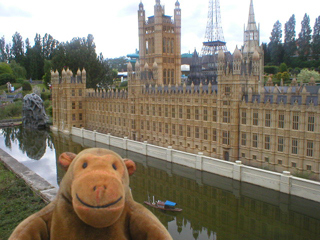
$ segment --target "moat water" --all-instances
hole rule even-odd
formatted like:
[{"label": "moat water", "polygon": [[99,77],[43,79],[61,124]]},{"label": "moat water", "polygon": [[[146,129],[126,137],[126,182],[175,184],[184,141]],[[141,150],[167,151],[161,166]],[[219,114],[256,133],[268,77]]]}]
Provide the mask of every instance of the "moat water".
[{"label": "moat water", "polygon": [[0,129],[0,147],[32,170],[36,172],[53,185],[57,186],[64,173],[57,163],[57,157],[63,152],[78,152],[85,148],[92,147],[100,147],[112,149],[117,152],[123,157],[129,158],[135,161],[137,165],[137,170],[130,180],[130,184],[134,198],[138,202],[142,203],[150,197],[155,196],[155,199],[170,200],[178,203],[178,207],[184,210],[178,213],[166,212],[151,208],[150,209],[161,221],[167,228],[175,240],[188,240],[197,239],[201,240],[214,239],[238,240],[247,239],[255,240],[260,239],[287,239],[293,240],[304,239],[315,240],[320,238],[320,203],[280,193],[275,191],[236,181],[215,175],[148,157],[142,155],[75,137],[70,137],[45,131],[28,130],[21,127],[14,128]]}]

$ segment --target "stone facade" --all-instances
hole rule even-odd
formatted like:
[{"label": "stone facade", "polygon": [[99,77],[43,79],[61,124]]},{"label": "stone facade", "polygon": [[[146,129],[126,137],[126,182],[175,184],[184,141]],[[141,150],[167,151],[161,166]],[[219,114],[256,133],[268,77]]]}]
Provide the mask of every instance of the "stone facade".
[{"label": "stone facade", "polygon": [[[155,15],[145,22],[145,13],[141,2],[138,9],[140,55],[140,60],[133,69],[129,62],[128,67],[128,91],[109,91],[100,93],[85,89],[85,71],[79,71],[74,78],[71,70],[63,71],[60,78],[57,71],[52,73],[53,105],[53,127],[60,131],[70,132],[72,126],[84,128],[114,135],[166,147],[171,145],[173,149],[194,153],[203,152],[204,155],[231,161],[241,160],[245,164],[277,171],[291,171],[292,173],[304,171],[308,174],[319,175],[320,141],[320,127],[319,123],[320,113],[320,92],[318,86],[298,86],[294,80],[291,86],[279,87],[269,83],[266,87],[262,78],[263,68],[263,51],[259,43],[259,29],[255,25],[252,0],[250,6],[248,26],[244,33],[245,37],[244,47],[236,48],[230,58],[221,50],[217,56],[218,78],[217,84],[180,85],[180,64],[181,12],[179,2],[175,6],[175,19],[169,21],[169,17],[164,14],[164,8],[156,0]],[[174,44],[165,42],[164,38],[173,40]],[[171,54],[171,47],[164,49],[165,45],[174,46]],[[170,64],[167,59],[174,59]],[[171,73],[167,75],[169,68]]]},{"label": "stone facade", "polygon": [[149,17],[146,21],[144,7],[141,1],[139,5],[138,15],[139,35],[139,46],[140,62],[136,63],[135,69],[141,80],[142,81],[147,84],[181,84],[181,11],[179,1],[176,2],[174,12],[174,20],[171,16],[165,15],[165,8],[160,3],[160,1],[156,1],[154,8],[154,15]]}]

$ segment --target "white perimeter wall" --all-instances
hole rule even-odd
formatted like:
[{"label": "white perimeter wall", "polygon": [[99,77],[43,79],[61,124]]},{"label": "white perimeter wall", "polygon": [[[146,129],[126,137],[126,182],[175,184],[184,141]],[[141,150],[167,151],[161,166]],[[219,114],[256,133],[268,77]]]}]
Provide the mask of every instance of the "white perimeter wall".
[{"label": "white perimeter wall", "polygon": [[130,151],[157,158],[170,162],[208,172],[240,181],[249,183],[274,190],[319,202],[320,200],[320,183],[313,181],[295,177],[290,174],[290,172],[284,171],[283,173],[279,173],[255,168],[241,164],[241,161],[231,162],[221,160],[205,156],[201,153],[195,154],[188,153],[172,149],[172,147],[165,148],[149,144],[146,142],[139,142],[123,138],[115,137],[108,134],[104,134],[93,131],[73,127],[71,134],[80,137],[124,149]]}]

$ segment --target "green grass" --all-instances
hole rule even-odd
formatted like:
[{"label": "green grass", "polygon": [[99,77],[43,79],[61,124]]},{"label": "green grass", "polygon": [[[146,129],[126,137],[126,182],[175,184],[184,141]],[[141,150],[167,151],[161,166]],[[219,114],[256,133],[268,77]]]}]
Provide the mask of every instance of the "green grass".
[{"label": "green grass", "polygon": [[10,171],[0,161],[0,240],[8,239],[10,235],[16,226],[23,220],[32,214],[38,211],[43,208],[46,204],[41,198],[31,191],[31,189],[27,186],[23,180],[17,177]]}]

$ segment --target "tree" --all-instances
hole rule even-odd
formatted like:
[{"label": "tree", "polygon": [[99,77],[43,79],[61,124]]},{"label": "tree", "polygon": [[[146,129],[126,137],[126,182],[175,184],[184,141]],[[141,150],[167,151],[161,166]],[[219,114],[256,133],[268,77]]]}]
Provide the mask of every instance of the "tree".
[{"label": "tree", "polygon": [[15,82],[15,77],[11,68],[10,65],[5,62],[0,62],[0,85],[3,85],[7,83],[7,82],[11,82],[11,83]]},{"label": "tree", "polygon": [[288,70],[287,65],[285,63],[281,63],[279,68],[279,72],[281,73],[289,71]]},{"label": "tree", "polygon": [[[113,69],[111,70],[107,60],[105,60],[101,52],[98,58],[100,64],[99,77],[100,75],[99,79],[98,86],[103,89],[108,90],[113,83],[113,79],[117,76],[117,72],[116,70],[114,71]],[[116,75],[115,72],[116,71]]]},{"label": "tree", "polygon": [[264,54],[264,61],[265,65],[270,65],[271,63],[271,58],[269,50],[268,45],[267,43],[262,43],[263,50]]},{"label": "tree", "polygon": [[294,13],[290,18],[288,22],[286,22],[285,27],[284,49],[284,58],[287,63],[289,62],[291,57],[295,55],[296,51],[296,45],[295,34],[296,36],[295,28],[296,22]]},{"label": "tree", "polygon": [[5,73],[9,74],[13,74],[13,72],[9,64],[8,64],[4,62],[0,62],[0,74],[4,74]]},{"label": "tree", "polygon": [[107,60],[109,64],[111,69],[117,69],[119,73],[120,72],[126,71],[127,67],[127,58],[124,56],[122,56],[122,57],[110,59],[107,59]]},{"label": "tree", "polygon": [[86,38],[74,38],[69,42],[64,43],[60,43],[55,51],[52,60],[52,68],[60,71],[64,68],[68,67],[73,73],[76,73],[78,69],[86,68],[87,78],[87,87],[97,89],[99,85],[104,85],[104,83],[109,81],[108,74],[110,70],[108,63],[104,60],[103,55],[97,56],[96,52],[96,48],[93,37],[90,33]]},{"label": "tree", "polygon": [[44,62],[44,72],[43,81],[46,87],[49,87],[49,85],[51,81],[51,75],[52,65],[52,61],[50,60],[45,59]]},{"label": "tree", "polygon": [[42,41],[42,46],[43,58],[49,60],[51,60],[53,56],[54,51],[57,46],[59,43],[58,41],[54,39],[51,35],[46,33],[43,38]]},{"label": "tree", "polygon": [[20,79],[25,80],[26,78],[26,69],[18,63],[16,63],[13,59],[10,63],[10,66],[16,79]]},{"label": "tree", "polygon": [[313,70],[303,69],[302,69],[300,73],[297,76],[297,80],[302,83],[305,82],[309,82],[312,76],[315,80],[316,81],[320,81],[320,74],[317,72]]},{"label": "tree", "polygon": [[68,65],[66,61],[66,43],[62,43],[64,42],[60,43],[59,43],[55,50],[54,49],[52,61],[52,66],[53,70],[58,70],[60,73],[64,67],[65,68]]},{"label": "tree", "polygon": [[307,58],[310,54],[310,49],[311,33],[312,31],[310,25],[310,19],[308,15],[306,13],[301,23],[301,32],[299,33],[298,44],[298,49],[299,57],[303,60],[307,60]]},{"label": "tree", "polygon": [[42,79],[42,77],[44,74],[44,63],[42,49],[42,42],[40,34],[36,34],[35,38],[34,39],[34,45],[31,49],[27,49],[27,56],[29,67],[29,76],[27,77],[31,77],[33,79]]},{"label": "tree", "polygon": [[314,26],[312,41],[312,48],[313,58],[317,60],[320,58],[320,15],[316,20]]},{"label": "tree", "polygon": [[[17,32],[13,35],[12,40],[12,45],[11,50],[12,58],[18,63],[24,65],[24,45],[21,34]],[[8,59],[11,60],[12,60],[12,59]]]},{"label": "tree", "polygon": [[281,63],[279,62],[282,62],[283,55],[282,50],[283,52],[282,43],[282,33],[281,24],[278,20],[274,25],[271,33],[270,42],[268,46],[268,47],[270,50],[271,59],[272,63],[277,65]]},{"label": "tree", "polygon": [[12,59],[11,47],[11,43],[7,44],[6,45],[5,50],[7,58],[7,61],[9,61],[9,59]]},{"label": "tree", "polygon": [[1,36],[0,43],[0,62],[4,62],[7,61],[7,57],[5,45],[5,40],[4,35],[2,38]]}]

